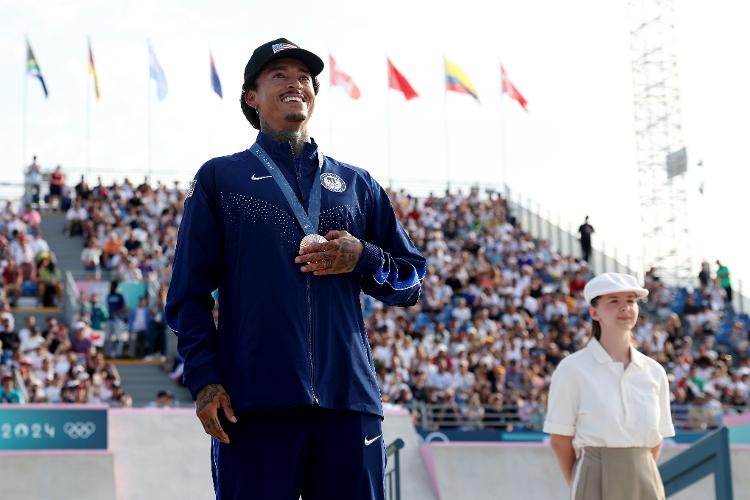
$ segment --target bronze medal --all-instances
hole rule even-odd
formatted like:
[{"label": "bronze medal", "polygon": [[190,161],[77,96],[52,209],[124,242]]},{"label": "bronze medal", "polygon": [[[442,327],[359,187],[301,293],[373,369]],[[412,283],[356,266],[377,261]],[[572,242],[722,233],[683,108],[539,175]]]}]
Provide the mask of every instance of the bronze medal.
[{"label": "bronze medal", "polygon": [[308,234],[301,240],[300,245],[300,250],[312,244],[319,243],[324,243],[327,241],[326,238],[321,235],[313,233],[314,234]]}]

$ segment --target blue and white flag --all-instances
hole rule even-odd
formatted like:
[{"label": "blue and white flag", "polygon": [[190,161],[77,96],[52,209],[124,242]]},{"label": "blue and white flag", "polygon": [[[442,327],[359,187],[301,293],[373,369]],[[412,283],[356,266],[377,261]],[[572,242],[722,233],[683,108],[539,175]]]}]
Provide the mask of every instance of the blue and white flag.
[{"label": "blue and white flag", "polygon": [[211,52],[209,50],[210,60],[211,84],[214,92],[221,98],[223,98],[223,94],[221,84],[214,60]]},{"label": "blue and white flag", "polygon": [[157,96],[159,100],[163,100],[166,96],[168,92],[166,77],[164,72],[158,61],[149,41],[148,40],[149,58],[149,70],[150,78],[155,81],[157,89]]}]

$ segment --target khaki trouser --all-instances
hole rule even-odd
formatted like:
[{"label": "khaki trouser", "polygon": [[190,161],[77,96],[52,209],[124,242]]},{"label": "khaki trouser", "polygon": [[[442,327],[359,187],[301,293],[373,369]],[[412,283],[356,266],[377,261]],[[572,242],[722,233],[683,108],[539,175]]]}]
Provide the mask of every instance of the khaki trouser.
[{"label": "khaki trouser", "polygon": [[584,447],[574,467],[571,488],[571,500],[665,500],[665,494],[661,478],[649,448],[624,448]]}]

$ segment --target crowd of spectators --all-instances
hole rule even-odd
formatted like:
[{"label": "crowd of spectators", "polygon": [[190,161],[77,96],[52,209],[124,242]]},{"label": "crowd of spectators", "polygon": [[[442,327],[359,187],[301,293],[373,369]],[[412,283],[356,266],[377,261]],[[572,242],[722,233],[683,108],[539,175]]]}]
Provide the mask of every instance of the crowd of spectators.
[{"label": "crowd of spectators", "polygon": [[[390,192],[397,214],[417,246],[425,253],[429,265],[420,303],[408,309],[388,308],[366,297],[363,303],[369,336],[384,401],[407,406],[421,418],[425,403],[435,405],[434,419],[440,426],[474,429],[508,423],[505,428],[540,430],[546,405],[546,395],[552,372],[563,357],[584,346],[590,335],[590,320],[582,289],[592,274],[584,258],[558,254],[546,240],[536,241],[517,224],[500,196],[480,197],[478,191],[417,198],[403,192]],[[735,314],[716,275],[702,283],[697,280],[693,290],[665,286],[652,269],[645,275],[645,286],[651,291],[633,335],[637,348],[662,363],[669,375],[676,411],[682,403],[728,411],[746,408],[750,397],[750,352],[748,348],[749,317]]]},{"label": "crowd of spectators", "polygon": [[[585,258],[561,254],[545,240],[536,240],[517,224],[501,196],[473,191],[418,198],[401,191],[389,191],[397,215],[429,262],[420,303],[409,308],[392,308],[363,295],[365,321],[383,401],[408,407],[417,420],[425,416],[425,402],[461,422],[449,426],[467,429],[496,428],[540,430],[546,405],[546,394],[552,372],[563,357],[584,346],[590,335],[588,308],[581,292],[591,273]],[[646,273],[644,285],[651,291],[633,335],[637,347],[663,364],[668,371],[674,404],[687,403],[724,410],[747,407],[750,393],[749,319],[732,311],[727,294],[706,263],[693,289],[666,287],[653,269]],[[106,185],[100,180],[91,188],[83,177],[70,192],[65,231],[70,238],[81,238],[81,265],[95,278],[155,282],[159,290],[156,303],[141,302],[141,313],[114,309],[129,331],[145,332],[149,324],[163,325],[161,310],[169,279],[184,195],[175,185],[124,182]],[[78,353],[73,346],[76,336],[44,330],[22,355],[31,375],[48,353],[55,356],[48,366],[53,374],[66,370],[53,385],[62,388],[81,365],[90,397],[106,402],[118,378],[107,371],[101,347],[80,345]],[[113,312],[112,291],[103,304],[83,296],[82,334],[105,329]],[[145,341],[105,347],[107,355],[120,355],[127,344],[128,354],[138,356],[162,349],[151,335],[135,335]],[[56,338],[70,338],[66,365],[49,346]]]},{"label": "crowd of spectators", "polygon": [[52,316],[46,318],[43,325],[38,324],[35,315],[27,316],[23,326],[15,326],[13,313],[5,309],[0,315],[2,322],[0,336],[4,356],[0,369],[4,393],[0,391],[0,402],[13,403],[58,403],[105,404],[114,407],[126,407],[132,405],[131,397],[121,388],[121,379],[116,367],[105,360],[102,350],[94,346],[89,336],[88,327],[83,321],[75,323],[71,331]]},{"label": "crowd of spectators", "polygon": [[0,214],[0,271],[2,275],[2,299],[15,307],[22,296],[34,297],[42,306],[52,306],[61,303],[63,289],[60,272],[56,267],[56,261],[40,228],[41,216],[39,211],[27,205],[20,213],[15,210],[10,202],[7,202]]},{"label": "crowd of spectators", "polygon": [[94,346],[89,333],[89,325],[83,321],[76,322],[71,330],[54,316],[47,316],[42,324],[37,323],[37,315],[27,315],[22,324],[17,324],[14,309],[25,296],[37,297],[39,305],[54,305],[61,298],[62,288],[59,273],[54,270],[55,257],[43,237],[40,227],[41,213],[27,205],[20,212],[14,209],[11,203],[7,203],[0,215],[0,271],[3,277],[0,295],[0,403],[101,403],[113,406],[130,406],[130,397],[120,388],[120,378],[115,366],[106,363],[102,351]]}]

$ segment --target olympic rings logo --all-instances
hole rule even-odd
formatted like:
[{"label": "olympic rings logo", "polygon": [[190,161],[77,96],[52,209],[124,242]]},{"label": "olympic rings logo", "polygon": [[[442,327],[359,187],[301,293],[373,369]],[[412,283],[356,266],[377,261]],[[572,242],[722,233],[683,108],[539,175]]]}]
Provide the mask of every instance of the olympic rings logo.
[{"label": "olympic rings logo", "polygon": [[92,421],[88,421],[86,422],[66,422],[63,427],[63,431],[72,439],[87,439],[95,432],[96,426]]}]

